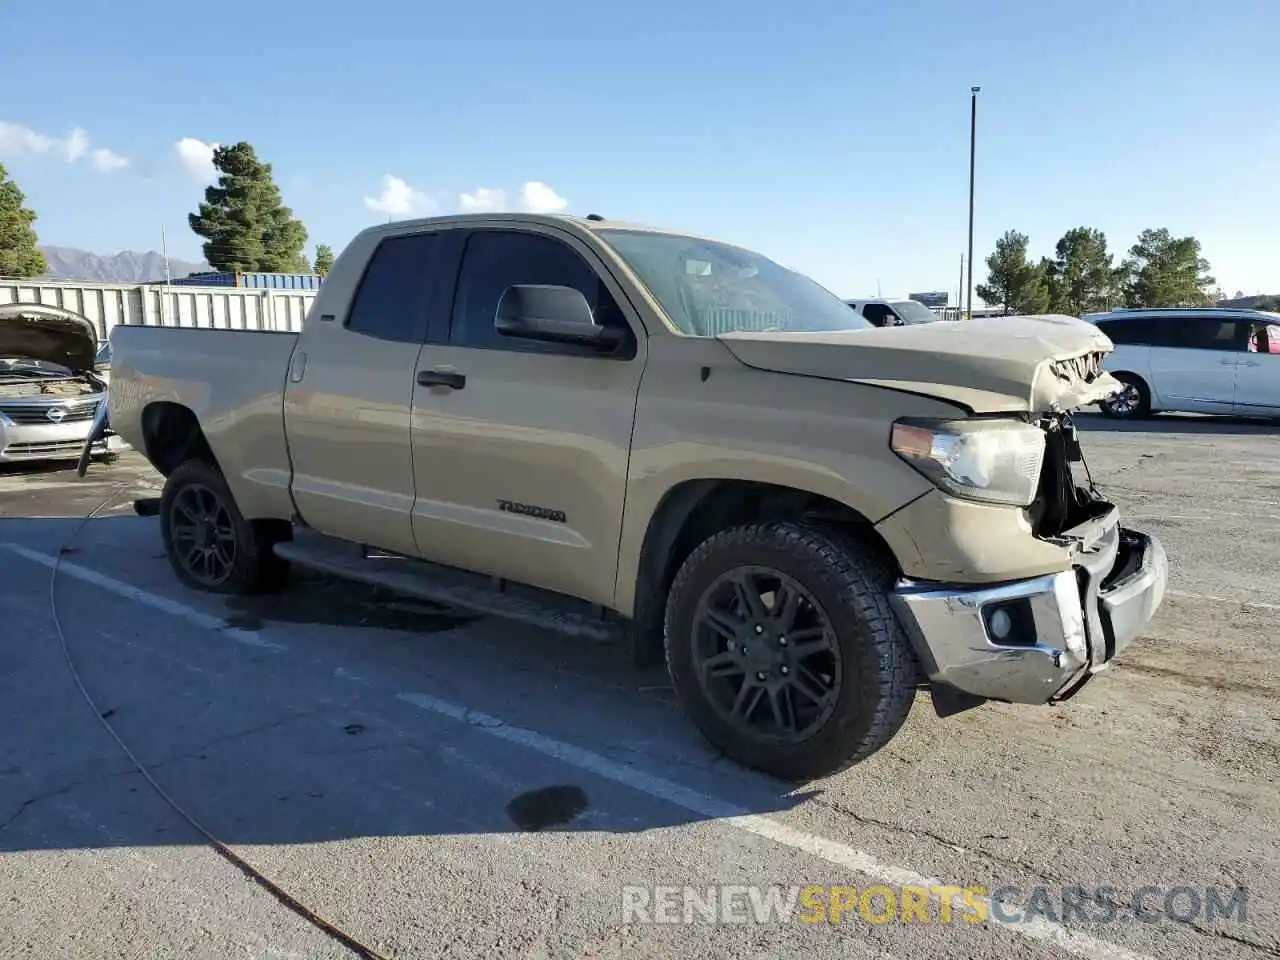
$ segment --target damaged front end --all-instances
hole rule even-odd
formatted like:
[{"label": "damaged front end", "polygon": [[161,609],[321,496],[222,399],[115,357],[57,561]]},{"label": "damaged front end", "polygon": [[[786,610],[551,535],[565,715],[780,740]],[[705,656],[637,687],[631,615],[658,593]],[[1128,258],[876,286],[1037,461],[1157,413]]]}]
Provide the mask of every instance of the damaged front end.
[{"label": "damaged front end", "polygon": [[1061,548],[1067,559],[1060,570],[1039,577],[986,585],[959,585],[901,580],[890,599],[913,643],[941,713],[956,712],[944,706],[960,699],[964,707],[986,700],[1041,704],[1069,699],[1143,631],[1162,601],[1168,576],[1167,556],[1157,539],[1121,526],[1118,508],[1096,489],[1084,459],[1074,423],[1068,413],[1050,413],[1036,420],[1045,437],[1045,449],[1035,501],[1024,512],[1032,537]]}]

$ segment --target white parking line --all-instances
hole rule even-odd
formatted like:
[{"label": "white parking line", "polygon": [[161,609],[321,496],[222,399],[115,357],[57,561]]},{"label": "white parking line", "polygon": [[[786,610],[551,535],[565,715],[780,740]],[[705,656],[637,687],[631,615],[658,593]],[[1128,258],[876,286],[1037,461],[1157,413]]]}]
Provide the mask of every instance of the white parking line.
[{"label": "white parking line", "polygon": [[[872,855],[838,842],[793,828],[772,819],[650,773],[525,728],[513,726],[489,714],[423,693],[402,693],[397,698],[432,713],[471,725],[482,733],[524,747],[569,765],[612,781],[720,823],[803,852],[827,862],[870,877],[885,884],[931,888],[944,885],[941,879],[926,877],[911,870],[882,862]],[[1036,919],[1023,923],[999,926],[1033,940],[1051,944],[1085,960],[1151,960],[1144,955],[1048,921]],[[959,895],[952,902],[957,909],[964,909]]]},{"label": "white parking line", "polygon": [[114,594],[186,620],[196,626],[221,634],[234,641],[249,646],[279,651],[287,649],[284,645],[263,638],[259,633],[229,626],[222,620],[170,599],[157,595],[76,564],[14,543],[0,543],[0,548],[52,569],[56,564],[60,573],[93,584]]},{"label": "white parking line", "polygon": [[[429,712],[463,723],[482,733],[528,749],[728,826],[804,853],[887,884],[930,888],[944,885],[942,881],[882,861],[868,853],[839,842],[787,826],[775,820],[633,766],[622,764],[596,753],[508,723],[499,718],[466,706],[422,693],[411,692],[398,695],[397,699]],[[14,543],[0,543],[4,550],[73,577],[251,646],[283,651],[287,646],[262,637],[259,633],[227,627],[221,619],[78,565]],[[1049,944],[1085,960],[1154,960],[1149,956],[1037,917],[1017,924],[992,924],[1033,941]],[[958,895],[952,900],[957,910],[967,908]]]}]

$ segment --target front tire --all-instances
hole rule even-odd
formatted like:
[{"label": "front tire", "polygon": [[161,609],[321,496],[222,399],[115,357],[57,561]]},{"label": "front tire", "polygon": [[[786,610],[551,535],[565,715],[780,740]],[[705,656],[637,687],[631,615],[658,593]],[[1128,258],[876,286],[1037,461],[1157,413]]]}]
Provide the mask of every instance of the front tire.
[{"label": "front tire", "polygon": [[273,592],[281,588],[287,579],[288,564],[272,551],[273,544],[286,537],[285,526],[275,521],[245,521],[218,467],[204,460],[188,460],[177,467],[167,478],[161,498],[159,516],[166,555],[179,581],[191,588],[215,593],[242,594]]},{"label": "front tire", "polygon": [[829,775],[865,759],[886,744],[902,726],[915,696],[916,660],[887,601],[893,574],[871,550],[837,533],[796,523],[775,521],[735,527],[714,535],[697,547],[680,568],[668,596],[664,629],[668,668],[680,701],[710,744],[743,765],[790,781]]},{"label": "front tire", "polygon": [[1126,420],[1134,420],[1143,419],[1151,415],[1151,401],[1150,390],[1143,379],[1133,374],[1121,372],[1113,376],[1123,385],[1121,391],[1110,399],[1099,403],[1100,408],[1105,415],[1113,419]]}]

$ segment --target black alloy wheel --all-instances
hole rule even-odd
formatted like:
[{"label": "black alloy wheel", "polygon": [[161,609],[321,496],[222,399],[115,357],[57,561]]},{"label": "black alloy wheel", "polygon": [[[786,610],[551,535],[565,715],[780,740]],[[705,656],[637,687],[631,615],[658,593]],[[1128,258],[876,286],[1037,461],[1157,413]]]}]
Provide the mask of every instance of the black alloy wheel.
[{"label": "black alloy wheel", "polygon": [[834,709],[842,683],[842,660],[827,614],[809,592],[787,574],[766,566],[738,567],[720,576],[703,595],[695,615],[694,653],[698,680],[706,697],[721,716],[743,734],[784,744],[802,741],[825,723]]}]

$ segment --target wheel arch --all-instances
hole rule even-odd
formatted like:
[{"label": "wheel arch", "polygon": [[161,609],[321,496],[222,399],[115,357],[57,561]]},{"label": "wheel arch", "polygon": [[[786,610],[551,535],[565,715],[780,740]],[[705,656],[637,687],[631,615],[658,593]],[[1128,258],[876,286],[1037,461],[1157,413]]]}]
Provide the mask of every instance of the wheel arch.
[{"label": "wheel arch", "polygon": [[[630,606],[634,624],[631,655],[637,663],[651,663],[662,654],[662,621],[666,595],[681,565],[699,544],[719,531],[737,525],[774,519],[814,522],[845,530],[876,551],[896,570],[897,563],[890,549],[868,518],[849,505],[802,488],[737,478],[703,478],[681,481],[663,495],[648,522],[642,542]],[[625,594],[619,606],[627,607]]]},{"label": "wheel arch", "polygon": [[192,459],[199,459],[221,468],[196,415],[188,406],[172,401],[156,401],[147,405],[142,412],[140,424],[144,446],[144,456],[166,478],[182,463]]}]

